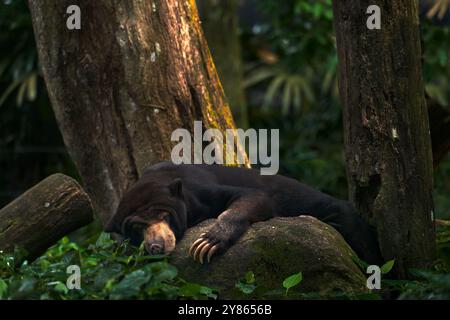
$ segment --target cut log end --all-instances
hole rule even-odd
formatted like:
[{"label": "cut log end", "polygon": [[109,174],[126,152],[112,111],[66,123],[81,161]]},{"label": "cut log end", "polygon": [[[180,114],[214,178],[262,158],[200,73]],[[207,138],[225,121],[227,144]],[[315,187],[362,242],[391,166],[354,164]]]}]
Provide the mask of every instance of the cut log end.
[{"label": "cut log end", "polygon": [[69,233],[93,221],[93,209],[90,199],[78,182],[71,178],[62,174],[54,174],[37,184],[15,200],[0,210],[0,250],[7,252],[12,252],[16,246],[25,249],[27,261],[35,259],[58,240]]}]

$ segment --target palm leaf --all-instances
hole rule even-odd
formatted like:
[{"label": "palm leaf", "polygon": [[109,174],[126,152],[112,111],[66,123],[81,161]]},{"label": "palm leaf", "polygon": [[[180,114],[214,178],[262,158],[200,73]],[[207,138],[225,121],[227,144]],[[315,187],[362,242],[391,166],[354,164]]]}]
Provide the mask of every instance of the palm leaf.
[{"label": "palm leaf", "polygon": [[245,88],[250,87],[263,81],[275,75],[275,69],[266,67],[262,67],[257,69],[250,73],[250,75],[245,79],[243,84]]},{"label": "palm leaf", "polygon": [[306,99],[311,102],[312,101],[314,101],[314,94],[309,84],[304,78],[300,77],[299,78],[299,83]]},{"label": "palm leaf", "polygon": [[293,106],[296,110],[300,110],[301,108],[302,103],[301,94],[301,89],[299,84],[297,80],[296,79],[296,83],[292,85],[293,97]]},{"label": "palm leaf", "polygon": [[450,7],[450,0],[437,0],[427,13],[427,17],[431,19],[432,18],[436,16],[440,19],[443,19]]},{"label": "palm leaf", "polygon": [[288,114],[292,99],[292,90],[293,82],[291,77],[289,77],[288,79],[287,77],[284,87],[282,102],[282,112],[284,115]]},{"label": "palm leaf", "polygon": [[36,73],[32,73],[27,82],[27,86],[28,88],[27,93],[27,97],[29,101],[34,101],[37,95],[37,75]]},{"label": "palm leaf", "polygon": [[0,106],[2,106],[12,92],[22,84],[30,75],[31,74],[25,74],[20,77],[19,77],[11,83],[3,93],[0,98]]},{"label": "palm leaf", "polygon": [[26,81],[22,82],[19,88],[16,98],[16,102],[17,106],[21,106],[23,103],[25,92],[27,88],[27,81],[25,80]]},{"label": "palm leaf", "polygon": [[285,80],[285,77],[281,76],[277,76],[272,80],[264,97],[264,102],[263,107],[266,108],[270,107],[270,105],[273,101],[276,95],[278,90],[282,84]]}]

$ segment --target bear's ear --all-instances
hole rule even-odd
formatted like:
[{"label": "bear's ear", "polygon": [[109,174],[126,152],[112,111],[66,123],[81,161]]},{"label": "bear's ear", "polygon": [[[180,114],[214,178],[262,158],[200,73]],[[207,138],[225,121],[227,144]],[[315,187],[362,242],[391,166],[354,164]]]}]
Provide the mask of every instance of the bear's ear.
[{"label": "bear's ear", "polygon": [[169,187],[168,187],[172,195],[181,198],[183,198],[182,187],[182,183],[181,179],[177,178],[178,179],[174,179],[170,184]]}]

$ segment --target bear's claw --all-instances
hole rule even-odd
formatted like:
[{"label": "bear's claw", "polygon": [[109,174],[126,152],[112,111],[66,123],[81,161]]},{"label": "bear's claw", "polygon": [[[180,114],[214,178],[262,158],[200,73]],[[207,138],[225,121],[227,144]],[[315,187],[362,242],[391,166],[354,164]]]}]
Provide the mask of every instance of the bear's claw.
[{"label": "bear's claw", "polygon": [[219,245],[214,243],[212,243],[207,239],[204,238],[205,234],[204,232],[194,243],[193,243],[189,250],[189,254],[194,260],[199,262],[203,265],[205,256],[206,256],[208,263],[209,263],[212,257],[217,251],[219,249]]}]

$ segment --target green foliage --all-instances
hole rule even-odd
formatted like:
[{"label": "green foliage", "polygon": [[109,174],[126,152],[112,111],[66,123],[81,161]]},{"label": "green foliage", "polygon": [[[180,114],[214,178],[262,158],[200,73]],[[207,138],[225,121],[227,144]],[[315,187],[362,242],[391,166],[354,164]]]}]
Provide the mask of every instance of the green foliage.
[{"label": "green foliage", "polygon": [[362,272],[366,272],[367,268],[368,268],[369,264],[358,257],[359,256],[354,255],[353,257],[352,255],[352,259],[360,269]]},{"label": "green foliage", "polygon": [[44,81],[39,70],[37,54],[30,14],[27,5],[27,1],[17,0],[0,0],[0,167],[4,169],[0,179],[0,208],[33,185],[47,176],[56,172],[61,172],[77,178],[78,174],[65,148],[54,118],[54,115],[49,102]]},{"label": "green foliage", "polygon": [[[177,269],[162,256],[150,256],[145,254],[143,247],[135,248],[125,243],[118,245],[106,234],[102,233],[95,242],[88,242],[82,246],[63,238],[59,243],[51,248],[42,256],[32,263],[21,262],[20,254],[0,254],[0,299],[60,299],[64,300],[73,299],[177,299],[181,298],[198,299],[218,298],[216,292],[212,289],[197,284],[189,283],[179,277]],[[79,265],[81,272],[81,290],[70,290],[65,286],[69,275],[66,268],[71,265]]]},{"label": "green foliage", "polygon": [[[363,273],[366,273],[367,268],[369,267],[369,263],[366,262],[362,260],[358,257],[356,256],[352,256],[352,259],[360,269]],[[381,274],[388,274],[392,269],[395,263],[395,260],[390,260],[386,262],[380,267]]]},{"label": "green foliage", "polygon": [[248,295],[254,292],[257,287],[255,276],[253,272],[251,271],[250,271],[246,273],[245,278],[237,282],[235,286],[239,291],[246,295]]},{"label": "green foliage", "polygon": [[335,99],[337,94],[336,68],[337,62],[332,24],[332,11],[331,0],[315,1],[286,1],[266,0],[258,3],[259,7],[266,15],[268,19],[267,23],[259,26],[260,33],[256,36],[265,38],[270,45],[268,49],[277,58],[261,63],[249,63],[249,70],[245,82],[246,87],[259,86],[267,86],[261,106],[266,109],[279,106],[284,116],[301,110],[306,111],[318,101],[323,94],[332,94]]},{"label": "green foliage", "polygon": [[[71,241],[66,237],[31,264],[23,260],[24,251],[18,250],[13,254],[0,253],[0,299],[59,299],[63,300],[78,299],[217,299],[218,291],[200,284],[190,283],[179,277],[176,268],[167,261],[167,257],[145,255],[143,247],[135,248],[125,243],[118,245],[106,234],[102,233],[80,245]],[[398,293],[400,299],[418,298],[425,299],[450,298],[450,279],[448,265],[444,260],[429,270],[411,270],[418,280],[382,280],[382,287]],[[301,272],[288,277],[280,284],[286,291],[277,290],[267,291],[262,283],[258,283],[254,273],[250,271],[234,285],[243,297],[255,299],[280,298],[284,295],[292,299],[337,299],[341,300],[368,299],[382,299],[378,293],[352,295],[339,291],[322,294],[318,292],[288,292],[303,281],[303,276]],[[70,290],[66,285],[69,275],[66,268],[71,265],[79,265],[81,270],[81,290]],[[383,274],[389,273],[395,262],[390,260],[381,267]],[[448,236],[449,226],[445,226],[438,232],[438,239]],[[367,264],[355,257],[355,261],[365,271]],[[448,238],[445,244],[448,246]]]},{"label": "green foliage", "polygon": [[6,295],[8,290],[8,284],[2,279],[0,279],[0,299],[2,299],[7,296]]},{"label": "green foliage", "polygon": [[382,287],[387,287],[391,290],[399,292],[398,300],[409,299],[418,299],[435,300],[450,299],[450,274],[427,270],[410,270],[410,273],[418,279],[416,280],[382,280]]},{"label": "green foliage", "polygon": [[387,261],[383,266],[381,266],[380,270],[381,268],[381,273],[384,274],[385,274],[389,273],[392,269],[394,265],[395,261],[396,260],[389,260],[391,261]]},{"label": "green foliage", "polygon": [[12,93],[16,92],[16,104],[21,107],[26,97],[29,101],[33,101],[37,98],[38,66],[38,61],[33,36],[31,22],[25,1],[0,1],[0,31],[0,43],[8,46],[8,50],[4,50],[0,51],[0,83],[8,83],[0,95],[0,107],[5,103]]},{"label": "green foliage", "polygon": [[450,106],[450,80],[449,73],[450,49],[450,26],[440,26],[434,25],[430,20],[426,19],[423,22],[423,32],[422,32],[424,52],[424,60],[423,71],[427,94],[442,105],[445,106]]},{"label": "green foliage", "polygon": [[446,159],[442,161],[438,168],[437,167],[434,173],[434,190],[433,195],[435,206],[435,217],[443,219],[450,219],[450,162],[450,155],[448,155]]},{"label": "green foliage", "polygon": [[283,286],[286,290],[285,293],[286,297],[290,288],[291,289],[293,287],[299,285],[303,278],[302,272],[299,272],[299,273],[292,275],[286,278],[283,282]]},{"label": "green foliage", "polygon": [[[254,128],[281,128],[280,173],[289,175],[335,196],[347,198],[347,186],[343,153],[341,113],[337,91],[336,70],[337,62],[330,0],[265,0],[258,2],[258,6],[265,14],[265,21],[251,31],[243,30],[243,51],[248,69],[246,76],[248,97],[251,109],[250,126]],[[64,239],[31,264],[21,262],[23,253],[18,250],[12,255],[0,254],[0,299],[119,299],[135,298],[142,299],[191,298],[196,299],[217,298],[217,291],[198,284],[193,284],[180,279],[175,268],[162,257],[146,257],[140,249],[126,245],[117,246],[104,234],[95,241],[79,244]],[[0,0],[0,116],[0,167],[5,168],[0,178],[0,206],[52,172],[61,172],[74,176],[78,175],[66,152],[52,113],[43,81],[38,68],[37,56],[30,16],[25,1],[15,0]],[[450,89],[448,66],[450,47],[450,27],[436,24],[425,18],[422,22],[424,49],[424,76],[427,94],[442,104],[449,105]],[[399,292],[401,298],[430,298],[449,297],[450,233],[448,226],[439,226],[437,237],[439,260],[434,269],[416,273],[418,279],[414,281],[395,281],[383,280],[383,284]],[[437,217],[450,219],[450,156],[435,171],[435,186],[434,197]],[[235,287],[246,296],[267,298],[283,295],[283,289],[261,293],[253,272],[249,272]],[[380,299],[378,293],[351,297],[339,291],[325,297],[318,293],[300,294],[292,290],[288,298],[311,299]],[[66,267],[72,264],[80,265],[82,272],[82,290],[68,290]],[[256,43],[272,53],[276,58],[261,61],[252,46]],[[429,15],[439,18],[449,0],[438,0]],[[364,262],[359,261],[364,271]]]},{"label": "green foliage", "polygon": [[[243,29],[243,52],[248,71],[246,75],[246,94],[248,98],[250,128],[280,128],[280,173],[296,178],[323,191],[342,198],[348,197],[343,145],[341,109],[338,95],[336,74],[337,60],[331,1],[297,0],[266,0],[257,2],[257,9],[264,14],[261,22],[249,29]],[[450,106],[450,75],[448,65],[450,58],[450,26],[439,23],[434,19],[423,17],[421,29],[423,40],[423,71],[427,95],[445,106]],[[450,220],[450,156],[435,171],[435,216]],[[434,11],[435,17],[446,5],[446,0],[441,0]]]},{"label": "green foliage", "polygon": [[450,273],[450,222],[447,221],[443,224],[437,226],[436,231],[437,233],[436,240],[438,256],[438,262],[436,266],[436,271],[441,272]]}]

